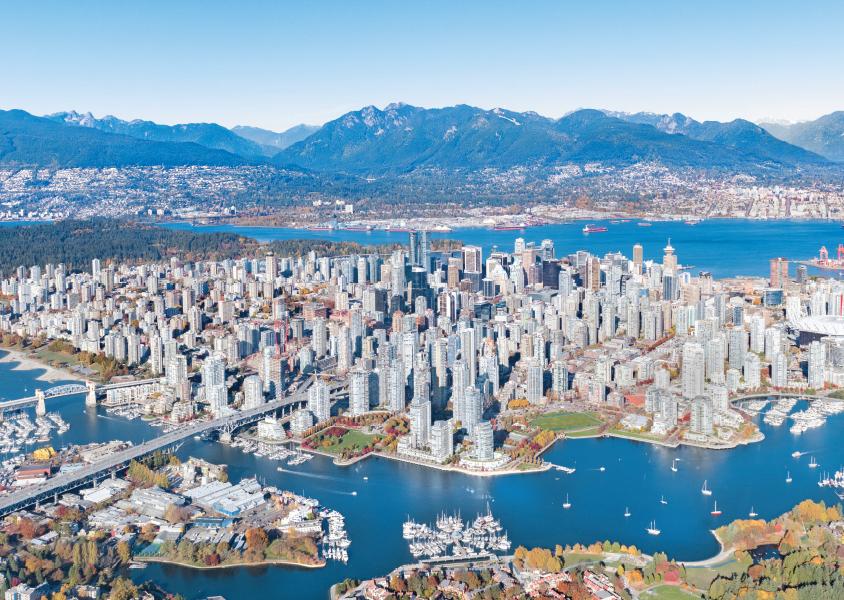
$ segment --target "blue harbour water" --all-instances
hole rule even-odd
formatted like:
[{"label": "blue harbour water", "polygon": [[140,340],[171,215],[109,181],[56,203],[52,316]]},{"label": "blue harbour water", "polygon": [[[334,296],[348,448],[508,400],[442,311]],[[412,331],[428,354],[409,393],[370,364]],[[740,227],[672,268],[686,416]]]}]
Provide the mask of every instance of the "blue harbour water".
[{"label": "blue harbour water", "polygon": [[[278,463],[215,443],[190,440],[179,450],[182,456],[194,455],[228,465],[232,480],[257,475],[267,483],[315,497],[344,514],[351,541],[349,564],[331,562],[322,570],[274,566],[204,571],[156,564],[131,573],[136,580],[152,579],[189,600],[219,594],[231,600],[253,597],[256,591],[271,592],[272,597],[308,600],[328,598],[328,586],[347,577],[364,578],[382,574],[412,559],[401,536],[401,524],[409,515],[418,521],[433,521],[438,513],[460,511],[465,518],[486,510],[487,503],[502,521],[514,545],[544,546],[614,540],[651,552],[661,549],[678,560],[704,560],[720,550],[710,530],[755,510],[762,519],[777,516],[807,497],[837,503],[834,493],[816,486],[820,472],[844,466],[844,446],[839,443],[844,414],[830,417],[826,425],[797,436],[790,434],[787,423],[778,428],[760,424],[766,440],[723,452],[684,447],[672,449],[615,438],[574,440],[557,443],[544,457],[551,462],[577,468],[572,476],[558,471],[487,478],[443,472],[374,457],[350,467],[337,467],[320,455],[302,465],[277,472]],[[652,227],[637,227],[635,223],[608,226],[609,232],[587,236],[581,233],[582,224],[539,227],[520,232],[461,230],[437,235],[509,250],[515,237],[538,241],[553,238],[559,255],[581,249],[600,253],[617,250],[629,253],[633,242],[643,243],[647,257],[657,257],[669,236],[682,261],[721,278],[738,274],[765,275],[768,270],[767,259],[774,256],[805,257],[814,256],[822,243],[834,249],[844,232],[833,222],[732,221],[707,221],[693,227],[679,223],[654,223]],[[140,442],[158,431],[139,420],[129,422],[85,407],[83,395],[49,401],[49,410],[58,410],[72,427],[55,445],[94,440],[124,439]],[[198,230],[237,231],[263,240],[308,237],[378,242],[406,240],[406,234],[381,232],[304,232],[291,229],[197,227]],[[9,363],[0,363],[0,395],[7,399],[30,395],[33,388],[53,385],[34,381],[38,371],[12,371]],[[812,453],[820,464],[817,470],[808,469],[809,454],[797,460],[790,456],[795,449]],[[648,536],[644,529],[652,519],[663,532],[659,537]],[[699,493],[704,478],[714,492],[710,498]],[[715,499],[724,515],[716,518],[709,514]],[[573,506],[567,511],[561,506],[567,492]],[[670,469],[673,458],[679,458],[677,474]],[[785,484],[786,470],[792,473],[793,483]],[[622,516],[628,506],[632,516]]]},{"label": "blue harbour water", "polygon": [[[562,256],[582,249],[598,255],[618,251],[632,257],[632,246],[637,242],[643,244],[645,259],[661,259],[663,249],[669,237],[682,264],[695,266],[692,272],[709,271],[715,277],[728,277],[738,275],[767,275],[769,271],[768,259],[780,256],[796,259],[807,259],[816,256],[821,245],[826,245],[832,257],[837,247],[844,239],[844,230],[838,221],[809,221],[718,219],[691,225],[676,221],[652,222],[651,227],[639,227],[636,220],[614,224],[607,221],[592,221],[608,228],[608,232],[589,234],[582,233],[584,221],[527,228],[523,230],[497,231],[480,228],[468,228],[432,233],[430,237],[454,239],[483,247],[485,257],[494,248],[504,251],[512,251],[516,239],[520,237],[538,244],[544,239],[553,239],[557,256]],[[374,244],[407,242],[408,233],[377,230],[366,232],[342,230],[314,231],[287,228],[247,227],[228,225],[194,226],[188,223],[170,223],[168,227],[198,231],[234,232],[263,241],[294,239],[323,239]]]}]

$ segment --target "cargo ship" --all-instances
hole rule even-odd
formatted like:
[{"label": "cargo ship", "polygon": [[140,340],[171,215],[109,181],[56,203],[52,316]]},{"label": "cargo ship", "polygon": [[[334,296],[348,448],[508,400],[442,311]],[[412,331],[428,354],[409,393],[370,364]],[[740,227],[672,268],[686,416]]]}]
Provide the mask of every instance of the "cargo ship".
[{"label": "cargo ship", "polygon": [[583,233],[592,233],[605,232],[609,230],[606,227],[602,226],[597,226],[592,224],[588,224],[582,229]]},{"label": "cargo ship", "polygon": [[523,225],[495,225],[492,229],[496,231],[500,231],[521,230],[526,227]]}]

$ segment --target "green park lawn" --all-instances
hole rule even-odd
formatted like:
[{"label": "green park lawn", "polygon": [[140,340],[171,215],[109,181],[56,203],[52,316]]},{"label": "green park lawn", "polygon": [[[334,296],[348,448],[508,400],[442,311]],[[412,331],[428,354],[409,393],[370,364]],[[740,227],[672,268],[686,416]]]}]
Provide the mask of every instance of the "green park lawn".
[{"label": "green park lawn", "polygon": [[319,448],[328,453],[340,455],[347,450],[359,450],[369,445],[375,437],[374,435],[366,434],[356,430],[347,430],[339,440],[330,446]]},{"label": "green park lawn", "polygon": [[711,567],[686,567],[687,582],[695,588],[707,590],[714,579],[720,575],[723,575],[728,577],[740,573],[745,572],[751,563],[742,563],[735,559],[731,559],[724,563]]},{"label": "green park lawn", "polygon": [[573,431],[601,426],[602,422],[594,413],[577,413],[560,411],[541,415],[531,421],[532,426],[552,431]]},{"label": "green park lawn", "polygon": [[659,585],[640,594],[640,600],[699,600],[700,596],[691,593],[678,587],[669,585]]}]

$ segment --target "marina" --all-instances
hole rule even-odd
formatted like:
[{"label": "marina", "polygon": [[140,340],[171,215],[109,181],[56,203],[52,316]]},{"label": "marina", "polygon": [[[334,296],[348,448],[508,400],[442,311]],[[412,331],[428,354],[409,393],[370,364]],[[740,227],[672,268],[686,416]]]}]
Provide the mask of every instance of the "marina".
[{"label": "marina", "polygon": [[342,562],[347,564],[349,558],[348,551],[351,541],[348,536],[345,526],[345,520],[342,514],[335,510],[325,511],[322,516],[326,519],[328,528],[327,534],[323,537],[322,546],[322,550],[323,554],[326,558]]},{"label": "marina", "polygon": [[272,444],[253,439],[238,436],[234,438],[227,445],[240,450],[244,453],[253,455],[259,458],[266,458],[273,461],[285,462],[289,466],[293,466],[300,465],[312,459],[314,455],[304,452],[298,447],[294,450],[282,444]]},{"label": "marina", "polygon": [[7,418],[0,423],[0,455],[13,455],[24,452],[32,451],[39,444],[44,444],[50,441],[53,435],[64,435],[70,427],[59,413],[49,413],[43,417],[39,416],[32,420],[28,413],[20,413],[15,416]]},{"label": "marina", "polygon": [[775,402],[773,406],[767,411],[763,419],[766,424],[774,426],[779,426],[783,424],[788,417],[798,400],[795,398],[784,398]]},{"label": "marina", "polygon": [[790,432],[794,434],[801,434],[811,429],[823,426],[826,422],[829,416],[841,413],[844,409],[844,402],[834,400],[818,399],[814,401],[805,409],[791,414],[790,418],[794,423],[790,428]]},{"label": "marina", "polygon": [[510,549],[511,543],[499,520],[494,517],[488,506],[485,514],[480,514],[473,520],[464,524],[459,512],[453,515],[439,514],[433,526],[409,519],[403,523],[402,536],[408,543],[409,551],[414,558],[436,558],[446,556],[458,558],[466,558],[492,552],[504,552]]}]

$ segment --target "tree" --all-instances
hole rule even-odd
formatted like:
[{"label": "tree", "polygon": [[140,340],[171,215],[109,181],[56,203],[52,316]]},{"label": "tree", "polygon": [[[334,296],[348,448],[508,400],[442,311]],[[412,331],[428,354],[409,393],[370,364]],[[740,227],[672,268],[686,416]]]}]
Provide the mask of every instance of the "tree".
[{"label": "tree", "polygon": [[170,524],[184,523],[189,518],[189,512],[187,508],[179,506],[175,504],[170,504],[167,508],[164,517]]},{"label": "tree", "polygon": [[136,597],[138,592],[137,587],[129,579],[122,577],[118,577],[113,581],[111,588],[111,592],[109,596],[109,600],[130,600]]},{"label": "tree", "polygon": [[21,518],[18,523],[18,530],[21,536],[25,539],[31,539],[35,537],[37,532],[37,528],[35,524],[31,519],[27,518]]},{"label": "tree", "polygon": [[255,527],[247,530],[245,534],[246,544],[248,549],[256,551],[261,551],[265,550],[269,542],[267,534],[262,528]]},{"label": "tree", "polygon": [[117,553],[120,560],[123,564],[128,563],[131,559],[132,555],[131,550],[127,542],[123,541],[120,541],[117,546]]}]

